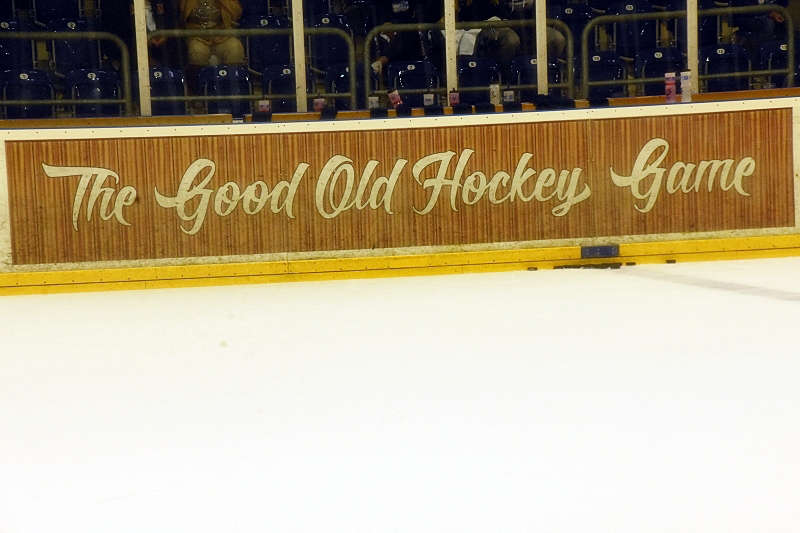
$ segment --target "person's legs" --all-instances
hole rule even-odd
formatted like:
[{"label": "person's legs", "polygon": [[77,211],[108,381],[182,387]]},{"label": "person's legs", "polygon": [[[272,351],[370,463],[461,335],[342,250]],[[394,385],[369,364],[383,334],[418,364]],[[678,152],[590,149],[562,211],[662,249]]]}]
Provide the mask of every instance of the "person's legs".
[{"label": "person's legs", "polygon": [[189,65],[206,66],[208,63],[211,53],[211,46],[203,40],[195,38],[191,38],[187,41]]},{"label": "person's legs", "polygon": [[214,46],[214,52],[217,56],[222,64],[227,64],[227,65],[244,63],[244,58],[245,54],[243,46],[239,38],[231,37]]}]

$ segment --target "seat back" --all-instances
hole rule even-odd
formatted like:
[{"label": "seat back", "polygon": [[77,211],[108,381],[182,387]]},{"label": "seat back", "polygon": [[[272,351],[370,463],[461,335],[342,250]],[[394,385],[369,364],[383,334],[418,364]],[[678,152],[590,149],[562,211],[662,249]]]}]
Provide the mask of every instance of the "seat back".
[{"label": "seat back", "polygon": [[[252,94],[252,89],[248,68],[240,65],[221,65],[213,67],[207,67],[201,70],[200,76],[201,88],[206,96],[230,96],[239,95],[246,96]],[[214,114],[219,113],[228,113],[236,117],[242,117],[246,114],[251,112],[251,101],[247,99],[241,100],[228,100],[208,101],[207,106],[208,113]]]},{"label": "seat back", "polygon": [[[678,73],[685,69],[685,61],[680,51],[676,48],[657,48],[652,50],[640,51],[635,58],[634,69],[636,77],[641,78],[663,78],[664,74],[668,72],[673,72]],[[644,95],[655,95],[664,94],[664,81],[653,83],[648,83],[643,86]]]},{"label": "seat back", "polygon": [[[761,44],[758,54],[759,64],[758,68],[767,70],[784,69],[787,67],[788,57],[788,43],[781,41],[772,41]],[[769,76],[769,83],[771,87],[786,87],[786,75],[777,74]]]},{"label": "seat back", "polygon": [[[511,63],[511,78],[510,83],[514,85],[538,85],[537,64],[537,58],[534,56],[518,56],[513,59]],[[548,65],[548,83],[553,84],[562,83],[562,74],[558,64],[551,61]],[[520,96],[522,101],[533,101],[537,94],[536,89],[528,89],[520,89]],[[553,95],[560,94],[561,91],[557,89],[551,89],[549,94]]]},{"label": "seat back", "polygon": [[[34,52],[33,41],[26,41],[14,39],[0,39],[0,70],[33,69]],[[30,27],[16,20],[10,19],[4,19],[0,21],[0,34],[9,32],[30,31]]]},{"label": "seat back", "polygon": [[[322,34],[312,36],[311,41],[312,65],[320,70],[324,70],[332,65],[344,63],[348,62],[348,44],[342,37],[335,35],[331,35]],[[329,13],[325,13],[320,16],[314,25],[315,28],[336,28],[341,30],[348,34],[352,40],[353,32],[345,16]]]},{"label": "seat back", "polygon": [[[248,61],[250,68],[258,72],[263,71],[267,64],[290,64],[290,35],[261,36],[251,36],[246,41]],[[287,18],[263,14],[251,17],[243,20],[241,27],[255,29],[286,29],[291,27]]]},{"label": "seat back", "polygon": [[32,0],[32,5],[35,22],[48,27],[53,22],[60,19],[76,19],[81,17],[81,8],[79,0]]},{"label": "seat back", "polygon": [[420,90],[429,89],[434,89],[440,86],[440,80],[438,71],[430,61],[421,61],[395,62],[387,65],[387,81],[389,90],[395,89],[400,91],[404,103],[413,107],[422,107],[424,101],[422,93],[412,93],[402,94],[403,90],[414,89]]},{"label": "seat back", "polygon": [[460,96],[461,103],[468,104],[473,104],[489,102],[489,94],[488,85],[496,83],[500,83],[500,68],[496,61],[490,58],[469,56],[459,56],[457,61],[458,83],[459,87],[485,87],[487,90],[479,91],[461,91]]},{"label": "seat back", "polygon": [[[621,21],[610,26],[609,30],[614,48],[619,56],[634,58],[639,51],[651,49],[657,46],[656,37],[656,23],[652,20],[644,21]],[[630,15],[653,12],[652,6],[645,0],[623,0],[611,4],[605,14],[610,15]]]},{"label": "seat back", "polygon": [[[28,70],[9,71],[4,78],[2,85],[2,92],[3,100],[49,100],[54,98],[54,92],[53,85],[48,74],[44,71],[28,69]],[[33,105],[11,106],[5,107],[5,117],[9,119],[30,118],[50,118],[54,116],[54,105]]]},{"label": "seat back", "polygon": [[[164,67],[151,67],[150,72],[150,78],[151,96],[156,97],[186,96],[184,75],[181,70]],[[174,102],[152,102],[152,115],[187,115],[186,102],[180,101]]]},{"label": "seat back", "polygon": [[[624,81],[627,76],[627,69],[625,63],[613,52],[595,52],[589,56],[589,81],[613,81],[617,80]],[[600,86],[590,87],[589,94],[589,98],[598,98],[619,97],[624,96],[625,91],[625,87],[622,83],[618,85]]]},{"label": "seat back", "polygon": [[[66,85],[74,99],[119,99],[121,95],[120,77],[118,73],[110,70],[90,69],[81,69],[69,72],[66,77]],[[75,104],[74,109],[75,117],[121,116],[122,105],[118,104]]]},{"label": "seat back", "polygon": [[[62,76],[73,70],[94,69],[99,66],[99,42],[81,39],[77,40],[62,40],[54,39],[51,43],[51,60],[53,64],[53,70]],[[48,26],[48,31],[57,32],[84,32],[89,31],[88,21],[81,19],[60,19],[51,22]]]},{"label": "seat back", "polygon": [[[744,47],[736,45],[718,45],[705,48],[701,51],[700,62],[700,69],[703,74],[722,74],[738,72],[747,72],[751,70],[749,55]],[[744,90],[749,88],[749,78],[745,76],[740,76],[705,80],[707,84],[707,91],[711,92]]]}]

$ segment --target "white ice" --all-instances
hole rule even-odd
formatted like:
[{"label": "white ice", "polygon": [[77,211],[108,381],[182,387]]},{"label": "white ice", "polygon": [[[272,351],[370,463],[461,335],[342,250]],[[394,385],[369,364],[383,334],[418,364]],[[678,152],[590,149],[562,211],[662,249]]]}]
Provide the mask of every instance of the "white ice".
[{"label": "white ice", "polygon": [[797,343],[800,308],[800,258],[630,267],[619,270],[569,270],[0,298],[0,533],[171,533],[186,532],[429,533],[560,532],[573,533],[800,532],[800,357]]}]

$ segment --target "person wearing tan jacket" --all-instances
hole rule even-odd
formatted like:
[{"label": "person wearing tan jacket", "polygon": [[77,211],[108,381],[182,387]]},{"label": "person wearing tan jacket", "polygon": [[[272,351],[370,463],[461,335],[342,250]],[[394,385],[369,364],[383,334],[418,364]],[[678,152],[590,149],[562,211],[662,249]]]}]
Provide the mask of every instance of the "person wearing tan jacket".
[{"label": "person wearing tan jacket", "polygon": [[[186,29],[228,29],[235,28],[242,13],[242,8],[238,0],[180,0],[180,15]],[[239,38],[235,37],[189,37],[187,41],[189,64],[195,66],[203,66],[208,65],[212,56],[216,56],[218,64],[240,64],[244,62],[244,48]]]}]

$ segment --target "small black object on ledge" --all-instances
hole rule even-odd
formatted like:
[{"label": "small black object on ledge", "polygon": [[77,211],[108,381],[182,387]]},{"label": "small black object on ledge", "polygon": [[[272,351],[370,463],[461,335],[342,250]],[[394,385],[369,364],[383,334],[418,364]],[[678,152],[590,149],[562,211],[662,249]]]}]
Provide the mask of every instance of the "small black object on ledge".
[{"label": "small black object on ledge", "polygon": [[590,97],[589,100],[590,107],[607,107],[610,105],[607,97]]},{"label": "small black object on ledge", "polygon": [[388,109],[382,108],[374,108],[370,110],[370,118],[387,118],[388,116]]},{"label": "small black object on ledge", "polygon": [[335,120],[338,112],[335,107],[325,107],[320,113],[320,120]]},{"label": "small black object on ledge", "polygon": [[503,105],[503,112],[518,112],[522,111],[522,104],[520,103],[507,103]]},{"label": "small black object on ledge", "polygon": [[452,107],[452,114],[456,115],[471,114],[473,111],[472,105],[468,104],[457,104]]},{"label": "small black object on ledge", "polygon": [[488,102],[484,102],[480,103],[475,103],[475,112],[480,114],[481,113],[495,113],[496,109],[495,105]]},{"label": "small black object on ledge", "polygon": [[252,122],[272,122],[272,112],[254,112],[252,115]]},{"label": "small black object on ledge", "polygon": [[396,107],[396,112],[398,117],[411,117],[412,107],[406,104],[401,104]]},{"label": "small black object on ledge", "polygon": [[440,116],[444,114],[443,106],[428,106],[424,107],[424,112],[425,116]]}]

